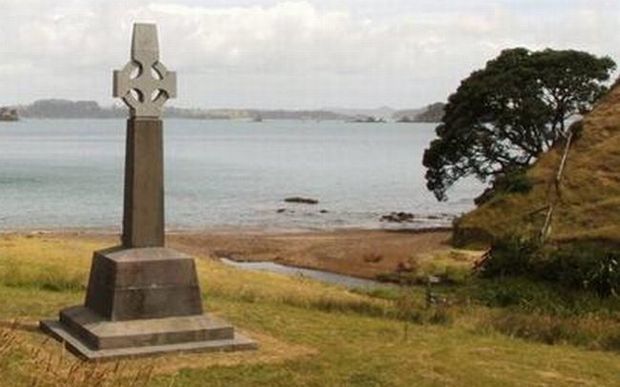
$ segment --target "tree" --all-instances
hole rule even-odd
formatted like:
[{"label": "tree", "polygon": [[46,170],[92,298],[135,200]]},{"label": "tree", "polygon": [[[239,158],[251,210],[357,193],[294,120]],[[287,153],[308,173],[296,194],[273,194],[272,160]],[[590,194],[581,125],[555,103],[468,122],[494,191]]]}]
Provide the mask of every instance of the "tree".
[{"label": "tree", "polygon": [[539,155],[552,147],[559,140],[567,136],[568,131],[566,123],[575,117],[591,110],[595,101],[607,91],[606,83],[615,67],[614,61],[608,57],[597,57],[585,52],[570,50],[557,50],[530,51],[524,48],[515,48],[502,51],[498,57],[488,62],[484,69],[476,71],[463,81],[455,93],[450,96],[441,123],[436,129],[437,137],[425,151],[423,163],[426,168],[427,188],[433,192],[438,200],[446,200],[446,190],[464,176],[474,176],[483,181],[491,181],[523,169],[537,159]]}]

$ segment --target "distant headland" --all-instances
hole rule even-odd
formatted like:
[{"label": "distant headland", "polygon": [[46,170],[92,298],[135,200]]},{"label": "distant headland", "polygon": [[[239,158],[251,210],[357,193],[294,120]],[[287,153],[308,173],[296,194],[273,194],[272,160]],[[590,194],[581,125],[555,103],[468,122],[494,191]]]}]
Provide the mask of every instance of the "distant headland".
[{"label": "distant headland", "polygon": [[[387,107],[383,107],[375,109],[360,109],[326,108],[314,110],[285,110],[281,109],[273,110],[251,109],[213,109],[169,107],[164,110],[164,117],[175,118],[209,120],[245,120],[259,122],[266,120],[287,120],[336,121],[378,123],[391,121],[404,123],[425,122],[439,122],[443,113],[444,103],[436,103],[417,109],[398,110]],[[9,111],[17,117],[40,119],[98,119],[121,118],[127,117],[126,107],[118,106],[101,107],[96,101],[74,101],[62,99],[42,99],[27,105],[16,106],[15,108],[0,108]],[[10,113],[6,113],[8,118]]]}]

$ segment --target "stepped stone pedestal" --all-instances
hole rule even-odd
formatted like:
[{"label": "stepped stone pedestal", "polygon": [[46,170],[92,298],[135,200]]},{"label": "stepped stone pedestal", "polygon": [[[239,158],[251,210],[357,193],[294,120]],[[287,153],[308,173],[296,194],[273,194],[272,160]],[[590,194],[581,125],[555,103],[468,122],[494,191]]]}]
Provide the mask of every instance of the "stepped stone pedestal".
[{"label": "stepped stone pedestal", "polygon": [[255,342],[235,332],[233,326],[213,316],[203,313],[200,290],[197,279],[194,261],[191,257],[171,249],[161,247],[124,249],[114,248],[95,252],[93,259],[85,305],[67,308],[61,311],[59,320],[41,322],[41,329],[59,340],[64,341],[71,352],[87,360],[139,356],[178,351],[220,351],[253,349],[257,347]]},{"label": "stepped stone pedestal", "polygon": [[86,359],[99,359],[146,355],[174,351],[202,351],[256,349],[256,343],[236,333],[232,325],[207,314],[203,314],[201,295],[194,262],[191,257],[165,247],[163,125],[160,116],[164,102],[176,95],[176,74],[166,69],[159,59],[156,25],[137,23],[134,27],[130,60],[121,71],[114,71],[114,96],[122,98],[131,111],[127,124],[124,207],[122,246],[94,252],[85,305],[63,309],[58,320],[41,322],[41,329],[64,342],[72,352]]}]

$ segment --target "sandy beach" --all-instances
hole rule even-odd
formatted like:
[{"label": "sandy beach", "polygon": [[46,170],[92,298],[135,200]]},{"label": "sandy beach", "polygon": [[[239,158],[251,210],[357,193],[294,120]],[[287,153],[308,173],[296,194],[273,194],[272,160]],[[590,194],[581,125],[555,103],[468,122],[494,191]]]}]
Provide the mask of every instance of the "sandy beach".
[{"label": "sandy beach", "polygon": [[[453,249],[450,245],[451,231],[447,229],[415,230],[368,230],[354,229],[323,231],[270,232],[254,230],[226,230],[221,230],[170,232],[167,237],[167,244],[172,247],[198,258],[207,259],[227,258],[238,261],[270,261],[288,265],[327,271],[362,278],[372,279],[381,274],[392,273],[414,261],[422,261],[431,260],[435,257],[448,255]],[[119,239],[117,234],[110,232],[80,230],[74,231],[50,232],[45,234],[51,238],[76,238],[101,241],[103,244],[116,245]]]}]

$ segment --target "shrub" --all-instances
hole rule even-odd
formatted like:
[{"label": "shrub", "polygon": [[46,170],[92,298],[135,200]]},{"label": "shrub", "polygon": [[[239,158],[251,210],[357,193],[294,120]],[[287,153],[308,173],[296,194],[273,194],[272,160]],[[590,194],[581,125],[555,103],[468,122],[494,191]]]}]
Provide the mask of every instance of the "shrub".
[{"label": "shrub", "polygon": [[484,277],[490,278],[494,277],[515,276],[525,276],[532,273],[534,262],[540,250],[540,246],[535,242],[531,240],[518,238],[510,238],[497,241],[492,247],[486,258],[479,264],[479,273]]},{"label": "shrub", "polygon": [[492,186],[484,191],[483,193],[474,200],[476,205],[481,205],[487,202],[492,198],[499,194],[514,193],[527,193],[532,189],[533,185],[532,181],[528,177],[526,173],[526,169],[521,168],[512,170],[505,174],[497,177]]},{"label": "shrub", "polygon": [[543,278],[557,282],[569,287],[592,290],[602,297],[616,296],[620,295],[620,251],[612,248],[606,248],[595,244],[575,244],[561,247],[551,252],[543,271],[540,273]]},{"label": "shrub", "polygon": [[435,325],[451,325],[454,319],[453,314],[449,308],[445,306],[439,306],[433,310],[428,320],[430,324]]},{"label": "shrub", "polygon": [[470,275],[470,268],[463,266],[464,267],[454,266],[446,266],[444,274],[439,276],[443,282],[450,284],[462,284],[466,282]]},{"label": "shrub", "polygon": [[567,317],[542,314],[524,314],[511,311],[499,315],[486,322],[492,328],[499,332],[510,336],[548,344],[557,344],[564,343],[582,346],[592,349],[601,350],[620,351],[620,328],[614,319],[604,319],[588,315],[579,317],[573,316]]},{"label": "shrub", "polygon": [[481,276],[488,278],[514,276],[520,276],[532,279],[549,281],[572,289],[591,290],[601,297],[620,296],[620,250],[592,243],[573,244],[556,247],[542,247],[537,242],[526,239],[511,238],[497,241],[492,247],[486,258],[479,264],[478,269]]}]

